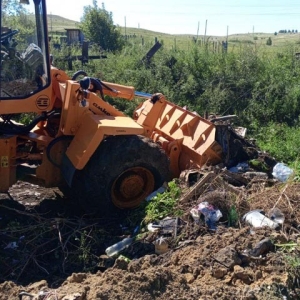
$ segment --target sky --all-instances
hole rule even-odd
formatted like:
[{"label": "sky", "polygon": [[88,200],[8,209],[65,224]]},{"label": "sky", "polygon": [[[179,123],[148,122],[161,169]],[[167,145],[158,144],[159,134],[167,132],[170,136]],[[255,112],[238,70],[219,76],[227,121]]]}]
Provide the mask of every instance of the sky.
[{"label": "sky", "polygon": [[[141,28],[164,33],[175,34],[185,34],[204,35],[206,30],[206,35],[211,36],[223,36],[241,33],[273,33],[280,30],[296,30],[300,31],[300,0],[180,0],[115,0],[101,1],[97,0],[98,6],[101,7],[103,2],[107,11],[112,12],[114,24],[124,27],[130,27]],[[83,6],[93,5],[93,0],[76,1],[72,0],[47,0],[47,10],[48,14],[58,15],[75,21],[79,21],[83,15]]]}]

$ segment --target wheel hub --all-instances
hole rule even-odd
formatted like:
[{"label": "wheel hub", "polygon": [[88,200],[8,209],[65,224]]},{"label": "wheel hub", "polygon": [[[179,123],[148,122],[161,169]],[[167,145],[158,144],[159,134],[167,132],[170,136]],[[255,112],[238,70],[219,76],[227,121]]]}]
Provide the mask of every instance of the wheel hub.
[{"label": "wheel hub", "polygon": [[112,186],[111,193],[111,198],[114,205],[122,209],[127,208],[134,208],[140,205],[141,202],[154,190],[155,184],[155,180],[154,176],[151,171],[146,168],[140,167],[133,167],[123,172],[114,182]]},{"label": "wheel hub", "polygon": [[138,175],[133,175],[126,178],[122,182],[120,187],[120,191],[123,196],[128,199],[129,199],[136,196],[142,192],[142,188],[144,185],[144,183],[143,178],[142,178]]}]

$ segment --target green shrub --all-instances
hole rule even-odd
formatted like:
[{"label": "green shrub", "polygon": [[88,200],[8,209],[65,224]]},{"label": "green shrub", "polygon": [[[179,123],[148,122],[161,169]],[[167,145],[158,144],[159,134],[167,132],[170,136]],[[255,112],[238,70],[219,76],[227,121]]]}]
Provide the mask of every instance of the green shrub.
[{"label": "green shrub", "polygon": [[291,164],[298,160],[299,160],[300,138],[300,127],[290,127],[286,124],[271,123],[266,127],[261,128],[255,135],[257,140],[257,143],[261,149],[266,151],[275,157],[278,161],[282,161],[288,164]]},{"label": "green shrub", "polygon": [[146,215],[144,219],[145,223],[148,223],[157,220],[161,219],[167,216],[177,216],[181,215],[181,211],[176,210],[176,204],[178,200],[181,193],[181,190],[174,180],[168,183],[168,190],[161,194],[158,194],[154,197],[147,203],[145,211],[146,211]]}]

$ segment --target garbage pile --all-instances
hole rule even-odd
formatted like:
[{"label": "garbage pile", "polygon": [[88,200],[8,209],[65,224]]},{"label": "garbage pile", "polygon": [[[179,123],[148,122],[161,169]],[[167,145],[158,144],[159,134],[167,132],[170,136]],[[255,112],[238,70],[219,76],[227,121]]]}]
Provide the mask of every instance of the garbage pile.
[{"label": "garbage pile", "polygon": [[[218,299],[300,299],[300,265],[299,261],[300,249],[300,184],[293,181],[293,170],[284,164],[255,149],[241,138],[232,134],[237,142],[231,141],[228,153],[228,159],[219,165],[183,172],[178,181],[182,192],[176,203],[175,211],[181,213],[165,216],[160,216],[150,222],[142,222],[141,226],[125,227],[121,219],[113,220],[116,227],[106,222],[107,228],[102,237],[103,228],[97,231],[97,222],[93,222],[90,228],[83,222],[84,232],[76,229],[76,241],[82,242],[78,233],[89,233],[81,236],[87,238],[95,232],[84,249],[81,244],[77,251],[87,251],[82,253],[86,264],[90,256],[93,265],[97,270],[96,274],[73,273],[56,292],[65,295],[71,290],[75,299],[75,292],[81,293],[81,299]],[[74,221],[55,218],[57,223],[43,226],[59,233],[60,241],[65,243],[63,249],[68,246],[68,260],[71,256],[71,246],[65,242],[70,240],[70,227],[73,231]],[[9,243],[2,242],[4,251],[13,254],[25,244],[22,237]],[[155,197],[168,191],[168,186],[163,186],[147,197],[146,201],[153,202]],[[36,286],[24,289],[28,292],[41,293],[48,290]],[[101,243],[92,248],[90,243],[101,236]],[[64,268],[66,259],[61,255]],[[25,242],[32,240],[26,235]],[[218,135],[222,136],[222,126]]]},{"label": "garbage pile", "polygon": [[[75,295],[82,299],[182,299],[237,299],[242,296],[246,299],[286,299],[299,299],[300,295],[299,283],[300,227],[300,185],[293,181],[293,171],[282,164],[286,182],[277,176],[278,163],[263,157],[252,161],[239,162],[234,166],[228,168],[221,165],[199,170],[192,170],[182,173],[179,182],[182,192],[177,202],[175,211],[181,211],[181,214],[160,217],[150,222],[143,222],[142,226],[126,227],[120,219],[121,226],[114,228],[114,235],[108,236],[107,232],[100,238],[105,238],[100,254],[92,256],[93,264],[97,264],[97,273],[73,273],[58,290],[48,290],[46,283],[22,289],[29,293],[67,295],[72,291],[72,296],[60,299],[75,299]],[[56,219],[57,223],[51,224],[50,228],[59,232],[62,241],[68,241],[75,221]],[[164,186],[147,197],[147,201],[152,202],[168,193],[168,187]],[[4,243],[7,251],[13,255],[24,243],[24,239],[15,240],[17,244]],[[95,221],[88,231],[88,236],[95,232],[93,240],[100,236],[101,230],[95,230]],[[89,253],[96,253],[96,248],[82,248]],[[19,298],[23,293],[25,300],[26,294],[20,290]],[[263,163],[272,161],[273,166]],[[83,223],[85,232],[88,224]],[[30,239],[26,235],[25,242]],[[287,258],[293,259],[290,263]]]},{"label": "garbage pile", "polygon": [[[183,172],[180,177],[183,193],[177,204],[185,213],[180,217],[174,217],[170,216],[152,223],[147,224],[147,229],[152,237],[147,240],[155,246],[150,249],[150,253],[163,254],[177,247],[182,242],[182,231],[191,226],[200,228],[212,234],[220,228],[227,228],[232,227],[237,228],[250,227],[250,233],[254,233],[256,228],[267,228],[273,230],[282,230],[286,220],[285,215],[289,213],[279,200],[271,202],[261,202],[257,199],[252,199],[252,195],[257,195],[258,191],[264,192],[269,187],[285,184],[292,179],[293,171],[283,163],[279,163],[264,153],[256,158],[248,161],[238,162],[235,166],[227,167],[222,164],[200,170],[196,169]],[[110,257],[118,258],[122,251],[134,246],[138,241],[134,234],[107,248],[105,253]],[[166,186],[162,186],[148,196],[145,200],[150,201],[157,195],[166,192]],[[261,253],[254,247],[251,251],[257,253]],[[265,242],[260,244],[265,248]]]}]

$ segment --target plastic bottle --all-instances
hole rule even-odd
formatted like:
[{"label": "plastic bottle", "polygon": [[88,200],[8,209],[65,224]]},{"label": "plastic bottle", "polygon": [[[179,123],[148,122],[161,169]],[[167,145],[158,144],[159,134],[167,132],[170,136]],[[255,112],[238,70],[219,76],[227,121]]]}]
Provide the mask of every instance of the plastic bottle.
[{"label": "plastic bottle", "polygon": [[158,238],[155,242],[154,240],[155,249],[155,253],[158,254],[162,254],[167,252],[168,251],[168,247],[169,247],[167,239],[163,237]]},{"label": "plastic bottle", "polygon": [[262,210],[254,210],[247,213],[243,216],[243,220],[247,223],[251,225],[256,228],[267,227],[274,229],[278,227],[279,225],[279,224],[273,221],[260,212],[262,212]]},{"label": "plastic bottle", "polygon": [[278,163],[274,166],[272,174],[273,176],[273,177],[283,182],[286,182],[290,176],[293,172],[293,170],[291,169],[283,163]]},{"label": "plastic bottle", "polygon": [[109,247],[105,250],[106,254],[110,257],[116,256],[117,255],[123,250],[130,245],[131,245],[134,239],[135,238],[124,238],[124,239],[117,243]]}]

